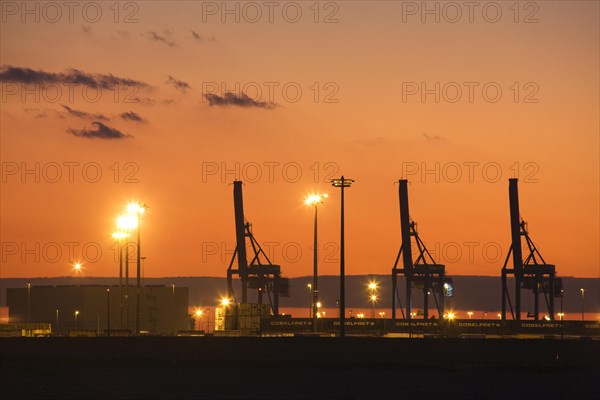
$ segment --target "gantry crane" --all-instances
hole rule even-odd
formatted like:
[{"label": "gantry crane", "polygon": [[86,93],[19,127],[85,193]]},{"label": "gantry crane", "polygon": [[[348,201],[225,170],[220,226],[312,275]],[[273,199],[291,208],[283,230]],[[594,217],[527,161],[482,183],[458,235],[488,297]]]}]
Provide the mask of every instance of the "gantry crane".
[{"label": "gantry crane", "polygon": [[[424,304],[423,319],[429,318],[429,295],[432,294],[438,311],[438,318],[442,319],[444,315],[444,297],[453,296],[453,280],[445,275],[445,265],[439,264],[435,261],[418,234],[415,222],[410,219],[408,197],[408,180],[402,179],[399,183],[400,219],[402,244],[392,270],[392,319],[396,320],[396,302],[397,298],[403,317],[412,319],[412,288],[420,288],[423,292]],[[402,307],[398,290],[397,278],[398,274],[404,274],[406,286],[406,316]],[[413,261],[411,238],[414,238],[418,253],[417,258]],[[397,269],[401,255],[403,262],[403,268]]]},{"label": "gantry crane", "polygon": [[[236,238],[236,247],[227,271],[227,298],[235,298],[233,287],[233,276],[237,275],[241,278],[242,292],[242,303],[248,303],[248,288],[258,290],[258,304],[263,304],[263,294],[267,295],[273,315],[279,315],[279,296],[285,297],[289,296],[289,279],[281,277],[281,267],[272,263],[252,233],[251,224],[245,220],[243,206],[242,181],[234,181],[234,203]],[[246,238],[248,238],[253,255],[248,264]],[[237,269],[232,268],[237,258]]]},{"label": "gantry crane", "polygon": [[[534,309],[533,316],[534,320],[539,320],[539,297],[540,291],[544,296],[550,319],[554,320],[554,297],[562,297],[562,280],[556,277],[556,270],[555,265],[547,264],[530,237],[527,227],[527,223],[520,217],[518,189],[518,179],[512,177],[509,182],[510,219],[511,231],[511,245],[501,272],[502,288],[502,306],[501,319],[506,320],[506,307],[507,301],[511,311],[512,319],[521,320],[521,289],[532,290],[534,298]],[[513,274],[515,282],[515,291],[514,295],[515,307],[513,311],[512,303],[509,295],[507,277]],[[521,237],[525,237],[528,254],[524,261],[521,243]],[[512,254],[513,268],[507,268]]]}]

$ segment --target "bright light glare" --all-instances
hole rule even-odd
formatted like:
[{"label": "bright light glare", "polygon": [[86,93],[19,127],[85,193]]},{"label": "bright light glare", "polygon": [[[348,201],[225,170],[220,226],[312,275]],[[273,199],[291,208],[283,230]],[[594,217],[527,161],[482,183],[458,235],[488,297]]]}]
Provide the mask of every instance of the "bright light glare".
[{"label": "bright light glare", "polygon": [[137,219],[133,216],[127,215],[123,215],[125,216],[119,216],[117,219],[117,226],[119,229],[126,230],[132,230],[137,228],[138,223]]},{"label": "bright light glare", "polygon": [[228,306],[230,303],[231,302],[230,299],[224,298],[222,298],[221,301],[221,305],[224,306]]},{"label": "bright light glare", "polygon": [[316,306],[317,304],[317,308],[321,308],[322,307],[322,303],[321,302],[317,302]]},{"label": "bright light glare", "polygon": [[370,296],[370,300],[373,302],[376,302],[378,298],[375,294],[374,294]]},{"label": "bright light glare", "polygon": [[139,214],[143,214],[145,211],[145,206],[135,202],[131,202],[127,204],[127,209],[130,214],[134,214],[138,213]]},{"label": "bright light glare", "polygon": [[125,232],[120,232],[114,232],[112,235],[113,238],[117,240],[122,240],[129,236],[130,235]]},{"label": "bright light glare", "polygon": [[449,312],[447,315],[447,319],[450,320],[454,320],[455,316],[456,315],[452,312]]},{"label": "bright light glare", "polygon": [[76,263],[73,265],[73,269],[78,272],[81,271],[82,266],[81,263]]},{"label": "bright light glare", "polygon": [[203,315],[203,311],[201,309],[197,309],[195,312],[196,317],[201,317]]},{"label": "bright light glare", "polygon": [[369,282],[368,287],[370,290],[377,290],[378,288],[378,283],[374,281],[370,281],[372,282]]},{"label": "bright light glare", "polygon": [[327,198],[329,196],[326,194],[310,194],[305,200],[305,204],[308,205],[315,205],[323,202],[323,199]]}]

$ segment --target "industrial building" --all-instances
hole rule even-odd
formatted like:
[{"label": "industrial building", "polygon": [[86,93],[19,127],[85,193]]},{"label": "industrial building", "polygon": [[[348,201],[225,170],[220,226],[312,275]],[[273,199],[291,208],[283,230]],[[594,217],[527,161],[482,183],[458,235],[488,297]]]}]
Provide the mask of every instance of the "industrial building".
[{"label": "industrial building", "polygon": [[[7,304],[9,308],[9,323],[52,323],[52,333],[67,335],[71,332],[94,332],[101,334],[123,334],[136,332],[136,294],[133,289],[129,295],[123,293],[123,305],[119,300],[119,286],[93,285],[67,285],[63,286],[34,286],[7,289]],[[183,287],[156,285],[158,286],[141,286],[140,325],[142,333],[170,335],[189,328],[190,317],[188,313],[188,287]]]}]

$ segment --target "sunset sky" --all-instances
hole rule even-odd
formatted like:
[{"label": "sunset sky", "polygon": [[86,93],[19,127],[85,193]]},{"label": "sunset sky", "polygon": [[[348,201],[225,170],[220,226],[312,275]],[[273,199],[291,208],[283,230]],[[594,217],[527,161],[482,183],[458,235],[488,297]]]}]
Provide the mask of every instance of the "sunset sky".
[{"label": "sunset sky", "polygon": [[277,3],[272,10],[262,2],[226,2],[234,14],[225,13],[223,2],[177,1],[121,2],[117,11],[110,2],[77,3],[71,16],[62,1],[61,12],[38,3],[39,10],[27,15],[24,2],[3,2],[0,45],[2,189],[1,206],[2,278],[73,275],[71,262],[82,261],[84,276],[116,276],[118,270],[111,235],[127,201],[137,200],[150,206],[141,223],[145,276],[224,276],[235,245],[232,180],[244,180],[245,213],[256,237],[286,277],[312,274],[312,210],[303,204],[306,195],[316,191],[330,194],[319,210],[320,274],[337,274],[341,194],[328,183],[342,174],[357,181],[346,193],[346,270],[348,274],[386,274],[391,271],[400,243],[397,179],[408,178],[411,214],[425,243],[450,275],[499,275],[510,241],[507,179],[518,176],[522,216],[547,263],[556,264],[559,276],[599,277],[600,5],[595,1],[558,1],[477,3],[471,14],[465,2],[426,4],[439,15],[424,13],[422,2],[358,1]]}]

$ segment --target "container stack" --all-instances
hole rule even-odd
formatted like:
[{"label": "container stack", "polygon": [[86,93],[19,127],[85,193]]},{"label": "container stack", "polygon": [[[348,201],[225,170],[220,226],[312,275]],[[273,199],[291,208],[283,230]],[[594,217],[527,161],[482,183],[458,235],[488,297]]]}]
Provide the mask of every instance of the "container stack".
[{"label": "container stack", "polygon": [[231,305],[220,307],[216,309],[215,331],[223,334],[236,332],[241,336],[255,336],[260,335],[261,325],[261,318],[266,318],[270,317],[270,306],[267,304],[245,303],[240,303],[235,306]]}]

